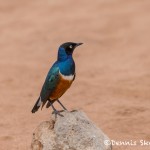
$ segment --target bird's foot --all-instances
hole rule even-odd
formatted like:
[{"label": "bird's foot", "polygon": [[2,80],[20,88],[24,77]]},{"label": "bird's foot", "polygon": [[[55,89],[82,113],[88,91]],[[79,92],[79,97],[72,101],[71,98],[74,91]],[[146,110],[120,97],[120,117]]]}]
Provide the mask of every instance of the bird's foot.
[{"label": "bird's foot", "polygon": [[65,117],[60,113],[64,111],[65,110],[57,111],[59,110],[55,110],[51,113],[56,115],[54,116],[57,117],[57,115],[62,116],[60,117]]}]

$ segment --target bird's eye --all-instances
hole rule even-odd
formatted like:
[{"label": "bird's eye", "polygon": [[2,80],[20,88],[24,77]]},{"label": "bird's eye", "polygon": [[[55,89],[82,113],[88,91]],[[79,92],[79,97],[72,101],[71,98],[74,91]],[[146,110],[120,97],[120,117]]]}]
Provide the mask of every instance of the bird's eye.
[{"label": "bird's eye", "polygon": [[68,47],[71,49],[74,47],[71,45]]}]

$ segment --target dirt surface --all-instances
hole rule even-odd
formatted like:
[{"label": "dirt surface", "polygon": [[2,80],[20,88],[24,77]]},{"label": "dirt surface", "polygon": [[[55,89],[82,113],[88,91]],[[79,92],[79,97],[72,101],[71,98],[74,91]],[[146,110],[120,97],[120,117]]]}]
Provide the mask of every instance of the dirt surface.
[{"label": "dirt surface", "polygon": [[[149,40],[150,36],[150,0],[99,0],[95,1],[85,0],[80,1],[66,0],[32,0],[28,1],[24,0],[6,0],[4,1],[0,0],[0,81],[0,142],[1,150],[29,150],[33,131],[39,123],[50,118],[52,109],[44,109],[34,114],[30,112],[39,94],[46,75],[49,69],[57,57],[57,49],[59,45],[66,41],[83,42],[84,44],[76,49],[74,56],[76,64],[76,80],[72,86],[61,99],[62,103],[70,110],[75,109],[80,109],[86,112],[89,117],[112,139],[116,141],[137,141],[137,146],[114,146],[114,150],[149,150],[150,146],[141,146],[139,142],[142,140],[150,141],[150,44]],[[58,104],[54,105],[59,108]]]}]

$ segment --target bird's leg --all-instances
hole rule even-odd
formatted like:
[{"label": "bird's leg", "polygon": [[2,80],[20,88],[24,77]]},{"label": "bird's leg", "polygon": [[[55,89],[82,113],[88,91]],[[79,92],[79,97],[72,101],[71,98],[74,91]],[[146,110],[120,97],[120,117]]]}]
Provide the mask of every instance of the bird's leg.
[{"label": "bird's leg", "polygon": [[60,99],[57,99],[57,102],[61,105],[64,110],[67,110],[63,104],[58,100]]},{"label": "bird's leg", "polygon": [[63,117],[63,115],[61,115],[59,111],[55,109],[56,108],[52,105],[54,104],[50,105],[52,106],[53,110],[52,114],[56,114],[55,115],[56,118],[58,114],[60,116]]}]

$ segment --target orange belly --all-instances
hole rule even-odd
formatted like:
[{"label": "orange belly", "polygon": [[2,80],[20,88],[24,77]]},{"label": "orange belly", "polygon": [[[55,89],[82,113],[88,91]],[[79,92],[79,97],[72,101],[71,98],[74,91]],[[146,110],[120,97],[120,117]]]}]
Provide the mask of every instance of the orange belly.
[{"label": "orange belly", "polygon": [[66,80],[61,77],[60,78],[59,83],[58,84],[53,92],[52,92],[50,96],[50,100],[55,100],[61,97],[71,85],[73,81],[74,80]]}]

